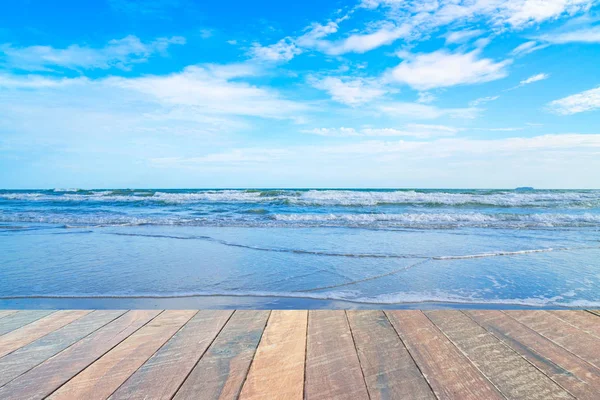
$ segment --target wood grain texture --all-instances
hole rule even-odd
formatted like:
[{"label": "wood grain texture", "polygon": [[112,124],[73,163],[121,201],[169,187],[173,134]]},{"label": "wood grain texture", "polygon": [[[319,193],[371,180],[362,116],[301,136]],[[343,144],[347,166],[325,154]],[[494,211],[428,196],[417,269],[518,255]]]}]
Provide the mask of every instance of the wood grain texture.
[{"label": "wood grain texture", "polygon": [[12,315],[18,312],[18,310],[0,310],[0,319],[1,319],[7,316]]},{"label": "wood grain texture", "polygon": [[53,310],[25,310],[9,315],[8,315],[0,320],[0,336],[22,327],[37,320],[46,316],[54,312]]},{"label": "wood grain texture", "polygon": [[17,378],[0,388],[0,400],[42,399],[46,397],[100,357],[140,328],[159,314],[161,310],[141,310],[139,311],[130,311],[107,325]]},{"label": "wood grain texture", "polygon": [[48,399],[57,400],[81,399],[92,400],[99,400],[106,399],[142,365],[187,322],[198,312],[194,310],[167,310],[123,341],[52,394]]},{"label": "wood grain texture", "polygon": [[220,331],[231,316],[234,311],[216,310],[201,310],[155,354],[126,381],[110,398],[114,400],[121,399],[171,399],[185,379]]},{"label": "wood grain texture", "polygon": [[0,358],[68,324],[90,313],[92,310],[86,310],[70,311],[66,310],[64,311],[58,311],[11,332],[7,333],[0,337]]},{"label": "wood grain texture", "polygon": [[600,393],[600,370],[577,357],[558,345],[549,340],[500,311],[474,311],[464,311],[475,321],[511,347],[548,376],[579,399],[597,400],[596,393]]},{"label": "wood grain texture", "polygon": [[347,311],[348,318],[369,393],[371,399],[435,399],[434,394],[394,329],[383,312],[375,310],[370,311]]},{"label": "wood grain texture", "polygon": [[585,311],[573,310],[559,310],[557,311],[549,311],[553,315],[583,331],[588,333],[600,339],[600,320],[597,316]]},{"label": "wood grain texture", "polygon": [[306,350],[306,338],[308,311],[304,310],[273,310],[270,316],[241,392],[240,399],[248,400],[277,399],[302,400],[303,396],[305,358]]},{"label": "wood grain texture", "polygon": [[243,383],[260,340],[270,312],[266,311],[243,310],[235,312],[216,339],[189,375],[174,398],[179,399],[234,399],[238,398]]},{"label": "wood grain texture", "polygon": [[505,313],[552,341],[558,344],[577,356],[599,368],[600,368],[600,339],[583,331],[545,311],[530,311],[512,310]]},{"label": "wood grain texture", "polygon": [[305,398],[309,400],[318,399],[368,399],[369,397],[347,318],[344,311],[338,310],[309,310],[306,367]]},{"label": "wood grain texture", "polygon": [[84,316],[69,324],[15,351],[10,354],[0,358],[0,386],[4,385],[10,381],[51,357],[98,329],[125,313],[125,311],[114,311],[96,311]]},{"label": "wood grain texture", "polygon": [[505,399],[495,387],[480,372],[442,333],[421,311],[404,311],[386,311],[388,317],[438,398],[445,399],[477,400],[482,399]]},{"label": "wood grain texture", "polygon": [[571,395],[513,350],[462,312],[457,310],[446,310],[442,311],[423,311],[430,319],[467,357],[479,370],[483,372],[494,385],[509,399],[538,399],[542,400],[551,399],[575,399]]}]

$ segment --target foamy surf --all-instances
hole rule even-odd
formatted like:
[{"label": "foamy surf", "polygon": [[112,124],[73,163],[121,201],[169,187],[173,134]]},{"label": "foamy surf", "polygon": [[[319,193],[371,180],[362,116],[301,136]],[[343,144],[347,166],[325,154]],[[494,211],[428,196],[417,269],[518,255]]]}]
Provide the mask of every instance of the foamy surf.
[{"label": "foamy surf", "polygon": [[11,296],[0,296],[0,300],[37,299],[94,299],[98,300],[107,299],[176,299],[214,297],[257,298],[274,299],[279,298],[320,300],[325,302],[330,301],[338,301],[363,305],[393,305],[426,304],[430,303],[437,304],[490,306],[523,306],[541,308],[600,308],[600,301],[590,300],[573,300],[566,294],[548,297],[506,298],[487,298],[472,296],[464,296],[440,291],[431,293],[403,292],[373,296],[362,296],[358,293],[353,291],[342,291],[321,293],[299,292],[257,291],[200,291],[202,292],[170,293],[108,294],[101,295],[95,294],[54,294]]}]

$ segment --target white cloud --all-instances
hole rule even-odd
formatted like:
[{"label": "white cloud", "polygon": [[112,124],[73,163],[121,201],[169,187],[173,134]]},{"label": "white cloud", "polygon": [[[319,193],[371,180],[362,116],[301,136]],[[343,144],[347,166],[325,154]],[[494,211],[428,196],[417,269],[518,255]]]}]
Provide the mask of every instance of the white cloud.
[{"label": "white cloud", "polygon": [[[407,41],[415,41],[427,38],[435,31],[443,27],[466,21],[488,26],[487,31],[498,32],[509,29],[520,29],[567,15],[573,15],[588,10],[596,0],[415,0],[365,0],[343,17],[324,25],[317,23],[311,24],[303,35],[291,40],[298,48],[315,49],[330,55],[340,55],[348,53],[363,53],[385,45],[389,45],[401,38]],[[361,9],[376,9],[380,7],[387,9],[387,13],[378,19],[371,16],[365,28],[353,31],[345,37],[331,40],[325,38],[339,31],[339,23]],[[449,32],[446,36],[446,43],[463,43],[484,33],[487,29],[464,29],[466,30]],[[483,48],[490,42],[489,37],[477,40],[476,47]]]},{"label": "white cloud", "polygon": [[306,108],[298,103],[283,99],[277,92],[269,88],[255,86],[235,79],[256,75],[258,72],[255,67],[245,64],[231,64],[227,65],[214,65],[192,66],[185,68],[183,72],[164,76],[144,76],[136,78],[124,78],[114,77],[104,80],[104,84],[148,95],[153,99],[167,105],[192,107],[196,112],[205,113],[230,114],[256,116],[271,118],[286,117],[302,111]]},{"label": "white cloud", "polygon": [[551,76],[550,75],[545,73],[540,73],[535,75],[534,75],[524,80],[520,81],[519,86],[523,86],[532,83],[547,79]]},{"label": "white cloud", "polygon": [[389,75],[392,80],[406,84],[418,90],[426,90],[434,88],[454,86],[456,85],[486,82],[503,78],[507,75],[506,68],[513,60],[496,61],[486,58],[479,58],[480,49],[465,53],[450,53],[444,49],[431,53],[424,53],[413,55],[409,54],[405,60],[396,67],[389,71]]},{"label": "white cloud", "polygon": [[446,44],[463,43],[468,41],[473,38],[480,36],[485,32],[478,29],[465,29],[467,30],[456,31],[450,32],[445,35],[446,40]]},{"label": "white cloud", "polygon": [[0,118],[10,115],[8,108],[32,115],[26,119],[37,120],[36,115],[43,115],[47,121],[49,115],[61,115],[61,120],[54,121],[62,126],[87,115],[92,122],[97,119],[89,114],[105,116],[96,124],[106,126],[118,118],[114,115],[127,115],[127,120],[135,120],[128,129],[136,129],[155,125],[168,130],[171,121],[173,125],[171,131],[186,130],[228,129],[245,125],[245,117],[254,117],[300,121],[309,108],[306,104],[286,99],[275,89],[249,84],[243,80],[261,73],[257,67],[249,64],[230,64],[224,65],[206,64],[187,67],[181,72],[163,76],[148,75],[132,78],[114,76],[100,79],[76,78],[53,78],[37,76],[0,75],[0,102],[5,112]]},{"label": "white cloud", "polygon": [[335,77],[328,77],[321,79],[313,78],[309,80],[314,87],[325,91],[331,95],[332,99],[338,102],[353,106],[369,102],[386,94],[387,90],[382,87],[377,81],[363,78]]},{"label": "white cloud", "polygon": [[399,136],[419,138],[426,138],[444,136],[454,136],[459,130],[456,128],[440,125],[408,124],[402,129],[392,128],[376,128],[366,127],[359,129],[343,127],[337,128],[316,128],[309,130],[305,130],[302,132],[321,136],[336,137],[366,137],[389,136]]},{"label": "white cloud", "polygon": [[418,119],[435,119],[443,116],[447,116],[453,118],[461,118],[470,119],[475,118],[480,110],[472,107],[468,108],[441,108],[430,105],[406,102],[389,102],[376,105],[377,110],[393,117],[410,117]]},{"label": "white cloud", "polygon": [[112,68],[129,69],[132,64],[146,62],[149,57],[157,53],[162,54],[173,44],[180,45],[185,44],[185,38],[177,36],[169,38],[159,38],[151,42],[145,43],[135,36],[130,35],[121,39],[111,40],[103,48],[93,48],[74,44],[63,49],[59,49],[49,46],[34,46],[18,48],[7,44],[0,46],[0,51],[10,67],[26,70],[50,70],[58,68],[75,69],[107,69]]},{"label": "white cloud", "polygon": [[427,104],[431,103],[436,100],[436,96],[432,94],[429,92],[419,92],[417,102],[420,103]]},{"label": "white cloud", "polygon": [[[299,185],[329,187],[372,185],[386,187],[430,186],[435,187],[514,187],[526,184],[536,187],[597,187],[596,172],[600,167],[600,134],[556,134],[523,138],[473,139],[453,137],[430,140],[360,140],[341,144],[292,146],[258,149],[254,147],[240,148],[229,151],[217,151],[198,157],[181,157],[159,161],[174,168],[180,165],[187,169],[197,168],[198,173],[205,174],[208,168],[225,168],[228,173],[243,174],[240,182],[256,186],[265,185],[261,174],[266,173],[277,182],[295,182]],[[242,161],[236,169],[231,169],[236,160],[253,160],[246,162]],[[306,154],[311,154],[311,163],[306,162]],[[210,169],[218,174],[219,169]]]},{"label": "white cloud", "polygon": [[470,102],[469,104],[471,107],[475,107],[479,105],[484,104],[491,101],[497,100],[500,97],[498,96],[489,96],[485,97],[479,98]]},{"label": "white cloud", "polygon": [[548,47],[548,44],[538,44],[538,42],[534,41],[528,41],[518,46],[514,49],[512,50],[511,54],[517,56],[521,56],[532,53],[533,52]]},{"label": "white cloud", "polygon": [[381,6],[391,9],[390,15],[399,18],[412,18],[426,14],[428,22],[436,26],[448,24],[458,20],[483,20],[494,26],[505,26],[518,29],[527,26],[558,18],[564,15],[573,15],[577,13],[587,11],[594,4],[596,0],[433,0],[429,1],[417,0],[402,1],[396,0],[364,0],[362,4],[367,8],[375,8]]},{"label": "white cloud", "polygon": [[280,41],[272,45],[266,46],[262,46],[258,43],[254,43],[250,53],[255,59],[273,62],[286,62],[291,60],[295,56],[303,52],[302,50],[296,46],[292,39],[288,37],[280,40]]},{"label": "white cloud", "polygon": [[321,41],[319,46],[321,50],[330,55],[339,55],[351,52],[358,53],[364,53],[384,45],[390,44],[402,37],[406,37],[411,31],[410,25],[403,25],[398,27],[390,25],[369,33],[354,34],[342,40],[331,42]]},{"label": "white cloud", "polygon": [[591,27],[564,32],[546,34],[538,36],[537,39],[541,41],[553,44],[580,43],[600,43],[600,26]]},{"label": "white cloud", "polygon": [[550,102],[549,106],[552,111],[560,115],[568,115],[594,110],[600,108],[600,87],[593,89]]}]

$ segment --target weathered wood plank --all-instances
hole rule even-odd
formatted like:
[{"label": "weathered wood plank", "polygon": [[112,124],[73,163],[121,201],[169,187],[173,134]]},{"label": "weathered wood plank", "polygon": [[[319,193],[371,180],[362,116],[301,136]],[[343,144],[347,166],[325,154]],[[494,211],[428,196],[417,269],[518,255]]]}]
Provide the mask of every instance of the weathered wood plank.
[{"label": "weathered wood plank", "polygon": [[201,395],[201,399],[234,399],[238,398],[243,383],[260,340],[270,312],[246,310],[242,311],[236,311],[185,381],[173,399],[198,399]]},{"label": "weathered wood plank", "polygon": [[309,400],[318,399],[369,399],[368,393],[347,318],[344,311],[326,310],[312,310],[309,312],[308,327],[306,369],[305,398]]},{"label": "weathered wood plank", "polygon": [[304,310],[276,310],[272,311],[253,360],[248,375],[241,392],[240,399],[249,400],[275,399],[303,400],[303,395],[305,358],[306,348],[306,338],[308,311]]},{"label": "weathered wood plank", "polygon": [[231,316],[233,311],[213,310],[201,310],[155,354],[130,377],[110,398],[114,400],[121,399],[171,399],[193,368]]},{"label": "weathered wood plank", "polygon": [[386,312],[393,325],[438,398],[451,399],[471,399],[475,400],[484,399],[505,399],[491,383],[443,334],[421,311],[407,311],[403,310]]},{"label": "weathered wood plank", "polygon": [[12,315],[18,312],[18,310],[0,310],[0,319],[4,318],[4,317]]},{"label": "weathered wood plank", "polygon": [[371,399],[435,399],[433,392],[417,367],[412,358],[385,315],[382,311],[370,310],[368,311],[347,311],[348,318],[369,393]]},{"label": "weathered wood plank", "polygon": [[545,311],[530,311],[512,310],[505,313],[552,341],[558,344],[584,360],[600,368],[600,339],[581,330]]},{"label": "weathered wood plank", "polygon": [[92,310],[84,310],[70,311],[66,310],[64,311],[58,311],[20,328],[5,334],[0,337],[0,358],[68,324],[90,313]]},{"label": "weathered wood plank", "polygon": [[585,311],[573,310],[558,310],[556,311],[550,311],[550,313],[564,321],[565,321],[586,332],[593,335],[598,338],[600,338],[600,320],[597,316]]},{"label": "weathered wood plank", "polygon": [[123,341],[52,394],[48,399],[57,400],[81,399],[92,400],[102,400],[107,398],[124,382],[186,323],[198,312],[194,310],[167,310]]},{"label": "weathered wood plank", "polygon": [[13,380],[6,385],[0,388],[0,400],[43,399],[70,379],[159,314],[161,310],[141,310],[139,311],[130,311],[107,325],[29,371]]},{"label": "weathered wood plank", "polygon": [[125,311],[114,311],[95,311],[17,350],[10,354],[0,358],[0,386],[4,385],[10,381],[63,350],[74,343],[125,313]]},{"label": "weathered wood plank", "polygon": [[600,393],[600,370],[587,363],[551,341],[500,311],[464,311],[479,324],[507,344],[552,379],[579,399],[597,400],[596,393]]},{"label": "weathered wood plank", "polygon": [[7,316],[0,321],[0,336],[22,327],[28,324],[46,316],[54,312],[54,310],[24,310]]},{"label": "weathered wood plank", "polygon": [[538,399],[542,400],[551,399],[575,399],[571,395],[517,353],[470,318],[458,310],[423,311],[430,319],[467,357],[479,370],[483,372],[494,385],[509,399]]}]

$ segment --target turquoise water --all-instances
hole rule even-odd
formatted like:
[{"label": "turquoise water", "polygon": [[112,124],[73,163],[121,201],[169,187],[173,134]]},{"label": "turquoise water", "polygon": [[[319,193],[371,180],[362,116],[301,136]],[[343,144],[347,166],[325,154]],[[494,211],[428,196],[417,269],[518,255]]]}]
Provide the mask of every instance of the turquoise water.
[{"label": "turquoise water", "polygon": [[0,190],[0,307],[22,306],[143,307],[151,306],[196,307],[417,307],[438,306],[461,307],[600,307],[600,191],[572,190],[168,190],[150,190],[67,190],[21,191]]}]

